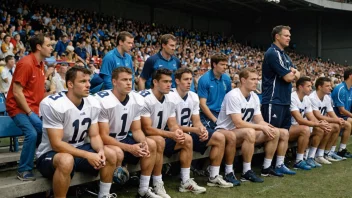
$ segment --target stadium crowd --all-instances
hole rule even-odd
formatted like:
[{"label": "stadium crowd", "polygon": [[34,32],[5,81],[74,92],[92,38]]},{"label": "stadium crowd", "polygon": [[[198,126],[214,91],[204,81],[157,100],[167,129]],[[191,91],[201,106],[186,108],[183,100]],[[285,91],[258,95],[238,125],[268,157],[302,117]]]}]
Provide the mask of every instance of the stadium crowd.
[{"label": "stadium crowd", "polygon": [[[237,147],[241,147],[243,160],[243,170],[240,181],[264,182],[265,181],[250,169],[255,144],[265,143],[265,156],[261,176],[279,176],[297,174],[284,165],[284,159],[289,141],[298,141],[298,152],[294,168],[306,170],[352,157],[345,147],[351,132],[351,108],[349,90],[352,83],[352,71],[339,64],[291,52],[285,53],[283,36],[290,37],[288,26],[275,27],[272,34],[274,42],[267,52],[238,43],[233,36],[227,37],[219,33],[208,33],[152,23],[139,22],[103,15],[99,13],[65,8],[60,9],[47,5],[39,5],[33,1],[20,1],[10,4],[8,0],[1,5],[0,12],[1,51],[0,56],[3,66],[1,70],[0,91],[8,97],[7,106],[10,115],[26,135],[32,131],[41,143],[37,151],[37,167],[44,177],[53,178],[54,184],[54,195],[65,196],[74,170],[98,174],[99,168],[101,177],[99,197],[108,197],[112,180],[117,180],[114,171],[121,172],[121,164],[123,160],[128,163],[137,163],[141,157],[141,173],[138,193],[140,197],[169,197],[164,188],[161,172],[163,155],[169,156],[180,151],[181,175],[180,192],[202,193],[207,191],[190,178],[190,167],[192,160],[192,150],[202,153],[211,145],[208,186],[231,187],[241,185],[234,173],[233,163]],[[281,81],[276,86],[287,83],[290,106],[288,127],[274,126],[262,111],[258,94],[268,95],[262,84],[268,81],[262,65],[280,74]],[[30,142],[22,153],[17,177],[21,180],[35,180],[32,170],[35,141]],[[40,88],[35,78],[39,71],[29,79],[30,68],[43,67],[42,62],[37,60],[43,60],[46,98],[39,97],[33,87]],[[277,57],[278,69],[271,61],[269,50],[276,51],[271,55]],[[225,176],[219,174],[221,162],[225,161]],[[342,134],[340,148],[335,152],[340,129]],[[329,97],[331,90],[336,85],[339,92]],[[83,144],[86,135],[90,136],[91,144]],[[271,166],[275,151],[277,155],[276,164]],[[275,90],[275,79],[269,88]],[[149,188],[149,182],[152,178],[153,188]],[[335,99],[344,96],[345,101]],[[346,88],[343,96],[339,91]],[[86,117],[80,122],[81,116]],[[324,102],[319,103],[317,98]]]}]

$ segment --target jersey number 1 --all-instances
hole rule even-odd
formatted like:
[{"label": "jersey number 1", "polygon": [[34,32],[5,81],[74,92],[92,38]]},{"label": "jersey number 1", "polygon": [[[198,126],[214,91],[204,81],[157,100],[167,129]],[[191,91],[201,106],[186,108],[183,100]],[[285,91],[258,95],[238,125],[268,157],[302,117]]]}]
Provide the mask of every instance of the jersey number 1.
[{"label": "jersey number 1", "polygon": [[[122,123],[122,127],[120,133],[119,132],[118,136],[124,136],[128,133],[125,131],[127,120],[127,118],[128,114],[126,113],[127,114],[123,114],[121,117]],[[110,133],[110,136],[116,138],[117,134],[118,133]]]}]

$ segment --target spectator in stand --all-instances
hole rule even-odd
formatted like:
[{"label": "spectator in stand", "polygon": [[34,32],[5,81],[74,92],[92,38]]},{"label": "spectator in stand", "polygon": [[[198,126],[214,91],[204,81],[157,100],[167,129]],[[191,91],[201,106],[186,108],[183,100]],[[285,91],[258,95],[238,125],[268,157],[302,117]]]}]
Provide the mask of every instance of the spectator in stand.
[{"label": "spectator in stand", "polygon": [[7,98],[7,95],[10,85],[15,68],[15,60],[14,56],[9,55],[5,57],[5,62],[6,64],[4,68],[2,69],[1,74],[0,84],[1,88],[1,93],[3,93]]},{"label": "spectator in stand", "polygon": [[58,56],[61,56],[62,53],[65,52],[68,45],[68,39],[66,34],[63,34],[61,38],[57,43],[55,47],[55,52],[57,52]]},{"label": "spectator in stand", "polygon": [[121,31],[117,37],[118,45],[116,48],[107,53],[103,59],[102,65],[100,70],[100,74],[104,81],[104,89],[112,89],[112,85],[111,80],[112,76],[112,72],[115,68],[120,67],[127,67],[131,69],[133,73],[132,78],[133,83],[132,84],[134,89],[135,76],[134,75],[134,69],[131,55],[127,53],[131,51],[133,44],[134,40],[134,36],[130,33],[126,31]]},{"label": "spectator in stand", "polygon": [[38,116],[39,112],[39,103],[44,97],[44,83],[45,79],[44,70],[44,64],[43,62],[45,58],[50,57],[53,50],[51,45],[50,38],[43,35],[43,34],[33,36],[29,41],[32,53],[19,61],[16,66],[17,69],[15,70],[8,94],[8,98],[6,102],[6,108],[8,113],[11,117],[18,128],[23,132],[25,136],[19,164],[17,178],[23,181],[32,181],[36,179],[32,172],[33,166],[33,162],[36,146],[38,146],[41,140],[42,130],[42,122]]},{"label": "spectator in stand", "polygon": [[52,83],[54,87],[55,92],[58,93],[63,91],[67,91],[66,83],[65,78],[66,73],[68,68],[68,64],[66,63],[61,63],[59,66],[58,71],[53,77],[52,79]]},{"label": "spectator in stand", "polygon": [[9,55],[14,56],[13,50],[14,48],[13,44],[10,42],[11,38],[10,35],[5,35],[5,36],[1,45],[1,50],[3,54],[3,57],[5,57]]}]

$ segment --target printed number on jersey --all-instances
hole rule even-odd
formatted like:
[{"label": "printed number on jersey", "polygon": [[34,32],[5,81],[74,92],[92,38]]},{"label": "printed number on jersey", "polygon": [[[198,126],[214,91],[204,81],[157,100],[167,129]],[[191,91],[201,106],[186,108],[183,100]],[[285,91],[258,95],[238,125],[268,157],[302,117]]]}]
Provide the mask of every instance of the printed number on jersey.
[{"label": "printed number on jersey", "polygon": [[[78,119],[75,120],[72,125],[74,129],[74,133],[71,140],[68,142],[71,144],[79,143],[83,141],[88,133],[89,128],[91,124],[91,119],[89,118],[84,118],[80,124],[80,120]],[[80,132],[81,127],[86,127],[86,129],[81,132]],[[78,138],[79,136],[79,140]]]},{"label": "printed number on jersey", "polygon": [[243,116],[242,115],[242,120],[248,122],[250,122],[251,121],[254,114],[254,109],[252,108],[249,108],[245,109],[241,109],[241,112]]},{"label": "printed number on jersey", "polygon": [[118,133],[110,133],[109,135],[112,137],[116,138],[116,136],[120,136],[124,137],[127,133],[126,128],[125,130],[127,121],[128,114],[126,113],[121,116],[122,124],[122,125],[120,133],[116,134]]},{"label": "printed number on jersey", "polygon": [[191,110],[188,108],[184,108],[183,110],[182,108],[181,114],[181,118],[180,123],[181,121],[181,126],[188,126],[190,117]]}]

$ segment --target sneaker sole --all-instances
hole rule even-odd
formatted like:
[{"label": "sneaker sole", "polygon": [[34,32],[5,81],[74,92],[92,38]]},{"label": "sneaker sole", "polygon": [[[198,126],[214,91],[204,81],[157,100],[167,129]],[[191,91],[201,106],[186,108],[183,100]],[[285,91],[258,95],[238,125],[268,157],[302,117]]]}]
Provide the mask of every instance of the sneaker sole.
[{"label": "sneaker sole", "polygon": [[284,175],[277,175],[269,174],[265,174],[261,173],[261,176],[266,177],[284,177]]},{"label": "sneaker sole", "polygon": [[213,183],[207,182],[207,186],[216,187],[225,188],[229,188],[233,187],[233,183],[232,186],[228,185],[229,186],[224,186],[219,184],[215,184]]},{"label": "sneaker sole", "polygon": [[195,191],[184,189],[179,189],[179,192],[183,192],[181,193],[186,192],[192,192],[194,194],[199,194],[207,192],[205,191],[207,190],[201,191]]},{"label": "sneaker sole", "polygon": [[294,167],[293,169],[297,170],[301,170],[306,171],[313,170],[311,169],[306,169],[298,168]]},{"label": "sneaker sole", "polygon": [[18,179],[22,181],[35,181],[36,179],[37,178],[29,179],[25,179],[21,177],[17,176]]},{"label": "sneaker sole", "polygon": [[265,181],[254,181],[248,180],[244,178],[239,179],[243,182],[248,182],[249,181],[255,183],[262,183]]}]

